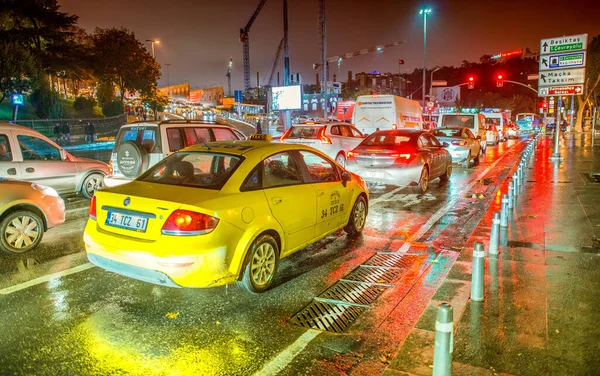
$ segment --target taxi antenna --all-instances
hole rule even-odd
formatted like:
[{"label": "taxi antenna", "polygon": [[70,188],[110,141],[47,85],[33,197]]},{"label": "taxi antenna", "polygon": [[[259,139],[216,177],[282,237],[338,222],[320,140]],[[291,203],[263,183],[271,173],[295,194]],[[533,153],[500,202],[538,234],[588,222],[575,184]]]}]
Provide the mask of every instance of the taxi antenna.
[{"label": "taxi antenna", "polygon": [[211,149],[207,144],[203,138],[200,138],[200,139],[205,147],[207,148],[205,149],[210,151]]}]

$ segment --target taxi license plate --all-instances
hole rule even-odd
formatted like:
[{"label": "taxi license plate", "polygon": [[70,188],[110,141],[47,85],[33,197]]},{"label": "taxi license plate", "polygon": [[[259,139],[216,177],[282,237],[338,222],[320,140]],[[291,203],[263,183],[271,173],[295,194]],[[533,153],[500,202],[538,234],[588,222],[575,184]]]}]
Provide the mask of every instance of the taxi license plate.
[{"label": "taxi license plate", "polygon": [[128,215],[116,212],[110,212],[109,210],[107,218],[105,225],[130,230],[140,232],[146,232],[148,218],[139,216],[132,215]]},{"label": "taxi license plate", "polygon": [[374,178],[384,178],[385,175],[384,172],[378,171],[365,171],[364,173],[365,177]]}]

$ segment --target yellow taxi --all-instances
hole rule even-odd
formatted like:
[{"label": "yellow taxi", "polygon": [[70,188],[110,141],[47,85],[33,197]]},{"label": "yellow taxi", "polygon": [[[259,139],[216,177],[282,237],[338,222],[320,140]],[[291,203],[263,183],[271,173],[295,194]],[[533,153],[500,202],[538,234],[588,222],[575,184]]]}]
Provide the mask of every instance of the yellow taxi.
[{"label": "yellow taxi", "polygon": [[368,191],[362,178],[345,170],[328,157],[313,148],[302,145],[271,143],[268,135],[252,135],[250,140],[215,142],[189,147],[167,157],[130,183],[96,192],[90,204],[89,217],[83,237],[89,261],[103,269],[148,282],[171,287],[212,287],[236,282],[251,293],[263,292],[270,287],[276,274],[279,260],[342,228],[352,237],[362,232],[368,211]]}]

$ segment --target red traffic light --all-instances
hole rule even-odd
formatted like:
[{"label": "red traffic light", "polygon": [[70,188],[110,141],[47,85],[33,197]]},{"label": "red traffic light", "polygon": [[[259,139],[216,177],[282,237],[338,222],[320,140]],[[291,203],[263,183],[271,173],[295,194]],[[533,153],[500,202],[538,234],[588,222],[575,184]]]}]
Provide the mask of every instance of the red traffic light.
[{"label": "red traffic light", "polygon": [[474,77],[470,76],[472,77],[469,77],[469,81],[472,82],[474,81]]},{"label": "red traffic light", "polygon": [[500,80],[504,77],[502,75],[498,75],[498,79]]}]

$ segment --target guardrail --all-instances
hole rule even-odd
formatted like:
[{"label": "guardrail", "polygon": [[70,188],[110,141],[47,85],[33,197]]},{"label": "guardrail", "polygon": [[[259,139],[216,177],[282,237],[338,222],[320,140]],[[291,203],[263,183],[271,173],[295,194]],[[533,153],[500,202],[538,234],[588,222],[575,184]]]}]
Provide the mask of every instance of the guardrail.
[{"label": "guardrail", "polygon": [[71,137],[85,137],[84,126],[89,122],[94,124],[95,131],[99,138],[100,137],[110,135],[115,135],[120,127],[126,123],[126,118],[124,114],[119,116],[100,118],[68,119],[54,119],[32,120],[17,120],[17,124],[31,128],[51,138],[54,138],[54,129],[57,124],[62,127],[66,124],[70,125]]}]

